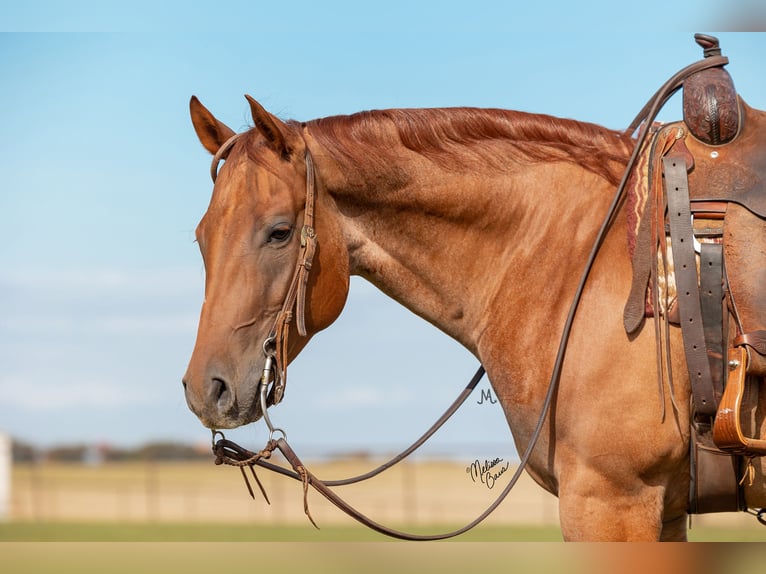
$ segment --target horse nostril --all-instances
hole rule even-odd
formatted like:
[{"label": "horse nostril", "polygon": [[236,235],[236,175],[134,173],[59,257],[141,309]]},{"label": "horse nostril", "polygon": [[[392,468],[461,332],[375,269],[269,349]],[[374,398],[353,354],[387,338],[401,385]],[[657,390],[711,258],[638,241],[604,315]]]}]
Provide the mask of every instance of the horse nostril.
[{"label": "horse nostril", "polygon": [[231,428],[224,425],[230,424],[230,420],[237,415],[237,405],[236,388],[216,373],[215,377],[211,375],[200,380],[185,376],[182,380],[188,406],[202,421],[204,425],[213,428]]},{"label": "horse nostril", "polygon": [[233,397],[228,385],[223,379],[216,377],[211,379],[210,388],[210,393],[209,395],[214,402],[221,408],[225,408],[229,406]]}]

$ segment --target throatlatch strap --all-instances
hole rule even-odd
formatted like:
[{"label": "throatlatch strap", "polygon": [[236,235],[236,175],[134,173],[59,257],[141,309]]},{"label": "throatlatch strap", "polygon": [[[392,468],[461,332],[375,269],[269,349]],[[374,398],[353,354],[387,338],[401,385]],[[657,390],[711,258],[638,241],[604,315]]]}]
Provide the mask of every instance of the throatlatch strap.
[{"label": "throatlatch strap", "polygon": [[710,366],[707,355],[699,291],[692,222],[690,207],[686,163],[683,157],[663,157],[663,164],[673,256],[679,308],[685,353],[692,391],[695,413],[704,415],[714,416],[716,409]]}]

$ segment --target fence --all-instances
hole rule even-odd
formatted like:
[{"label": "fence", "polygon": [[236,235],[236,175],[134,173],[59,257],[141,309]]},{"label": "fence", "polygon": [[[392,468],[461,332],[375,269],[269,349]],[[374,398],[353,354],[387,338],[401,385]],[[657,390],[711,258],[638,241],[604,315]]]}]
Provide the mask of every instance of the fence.
[{"label": "fence", "polygon": [[[47,522],[78,521],[153,522],[238,522],[280,524],[304,522],[302,486],[297,481],[262,470],[257,473],[271,501],[271,505],[266,504],[251,477],[257,500],[250,500],[238,468],[217,467],[210,463],[146,463],[108,463],[97,465],[50,463],[17,464],[13,470],[10,515],[13,520]],[[492,488],[471,476],[471,467],[451,462],[418,461],[402,463],[364,484],[344,487],[337,492],[377,522],[393,524],[454,524],[467,522],[483,511],[502,489],[514,468],[509,469]],[[525,474],[510,496],[488,521],[503,524],[545,525],[558,523],[557,500],[537,486]],[[312,464],[310,469],[321,478],[341,478],[369,470],[375,461],[345,460]],[[311,513],[320,524],[344,524],[351,520],[316,493],[309,493]]]},{"label": "fence", "polygon": [[0,521],[6,520],[9,514],[11,501],[10,499],[11,487],[11,440],[9,436],[0,432]]}]

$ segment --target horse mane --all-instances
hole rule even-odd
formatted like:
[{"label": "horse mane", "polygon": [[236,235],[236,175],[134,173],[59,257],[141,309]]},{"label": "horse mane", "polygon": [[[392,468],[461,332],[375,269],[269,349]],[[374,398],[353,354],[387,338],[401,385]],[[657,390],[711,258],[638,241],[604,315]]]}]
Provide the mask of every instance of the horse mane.
[{"label": "horse mane", "polygon": [[[507,169],[509,162],[569,161],[596,173],[616,185],[635,143],[629,134],[608,129],[594,124],[545,115],[498,109],[464,108],[425,108],[376,110],[316,119],[303,124],[320,144],[337,157],[342,157],[359,168],[369,164],[390,165],[400,146],[429,158],[446,168],[464,166],[478,158],[500,170]],[[498,141],[513,142],[514,146],[496,146]]]}]

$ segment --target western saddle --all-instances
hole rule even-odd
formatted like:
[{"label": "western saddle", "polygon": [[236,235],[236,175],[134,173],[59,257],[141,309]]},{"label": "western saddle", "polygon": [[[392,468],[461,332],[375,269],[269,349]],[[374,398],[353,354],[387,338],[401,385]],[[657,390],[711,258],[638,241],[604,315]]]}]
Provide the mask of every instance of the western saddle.
[{"label": "western saddle", "polygon": [[[744,487],[752,484],[755,473],[754,461],[766,454],[766,438],[759,436],[764,427],[766,400],[766,297],[763,292],[766,276],[766,112],[750,108],[736,93],[731,77],[724,67],[728,60],[721,57],[722,64],[695,72],[683,81],[683,122],[650,126],[651,137],[645,140],[638,164],[645,170],[632,176],[639,195],[628,202],[634,210],[633,288],[625,310],[624,322],[627,333],[636,334],[647,315],[654,316],[660,334],[657,351],[667,338],[669,324],[680,325],[692,393],[690,514],[744,510],[753,505],[745,498]],[[698,34],[694,36],[707,58],[722,56],[717,38]]]}]

